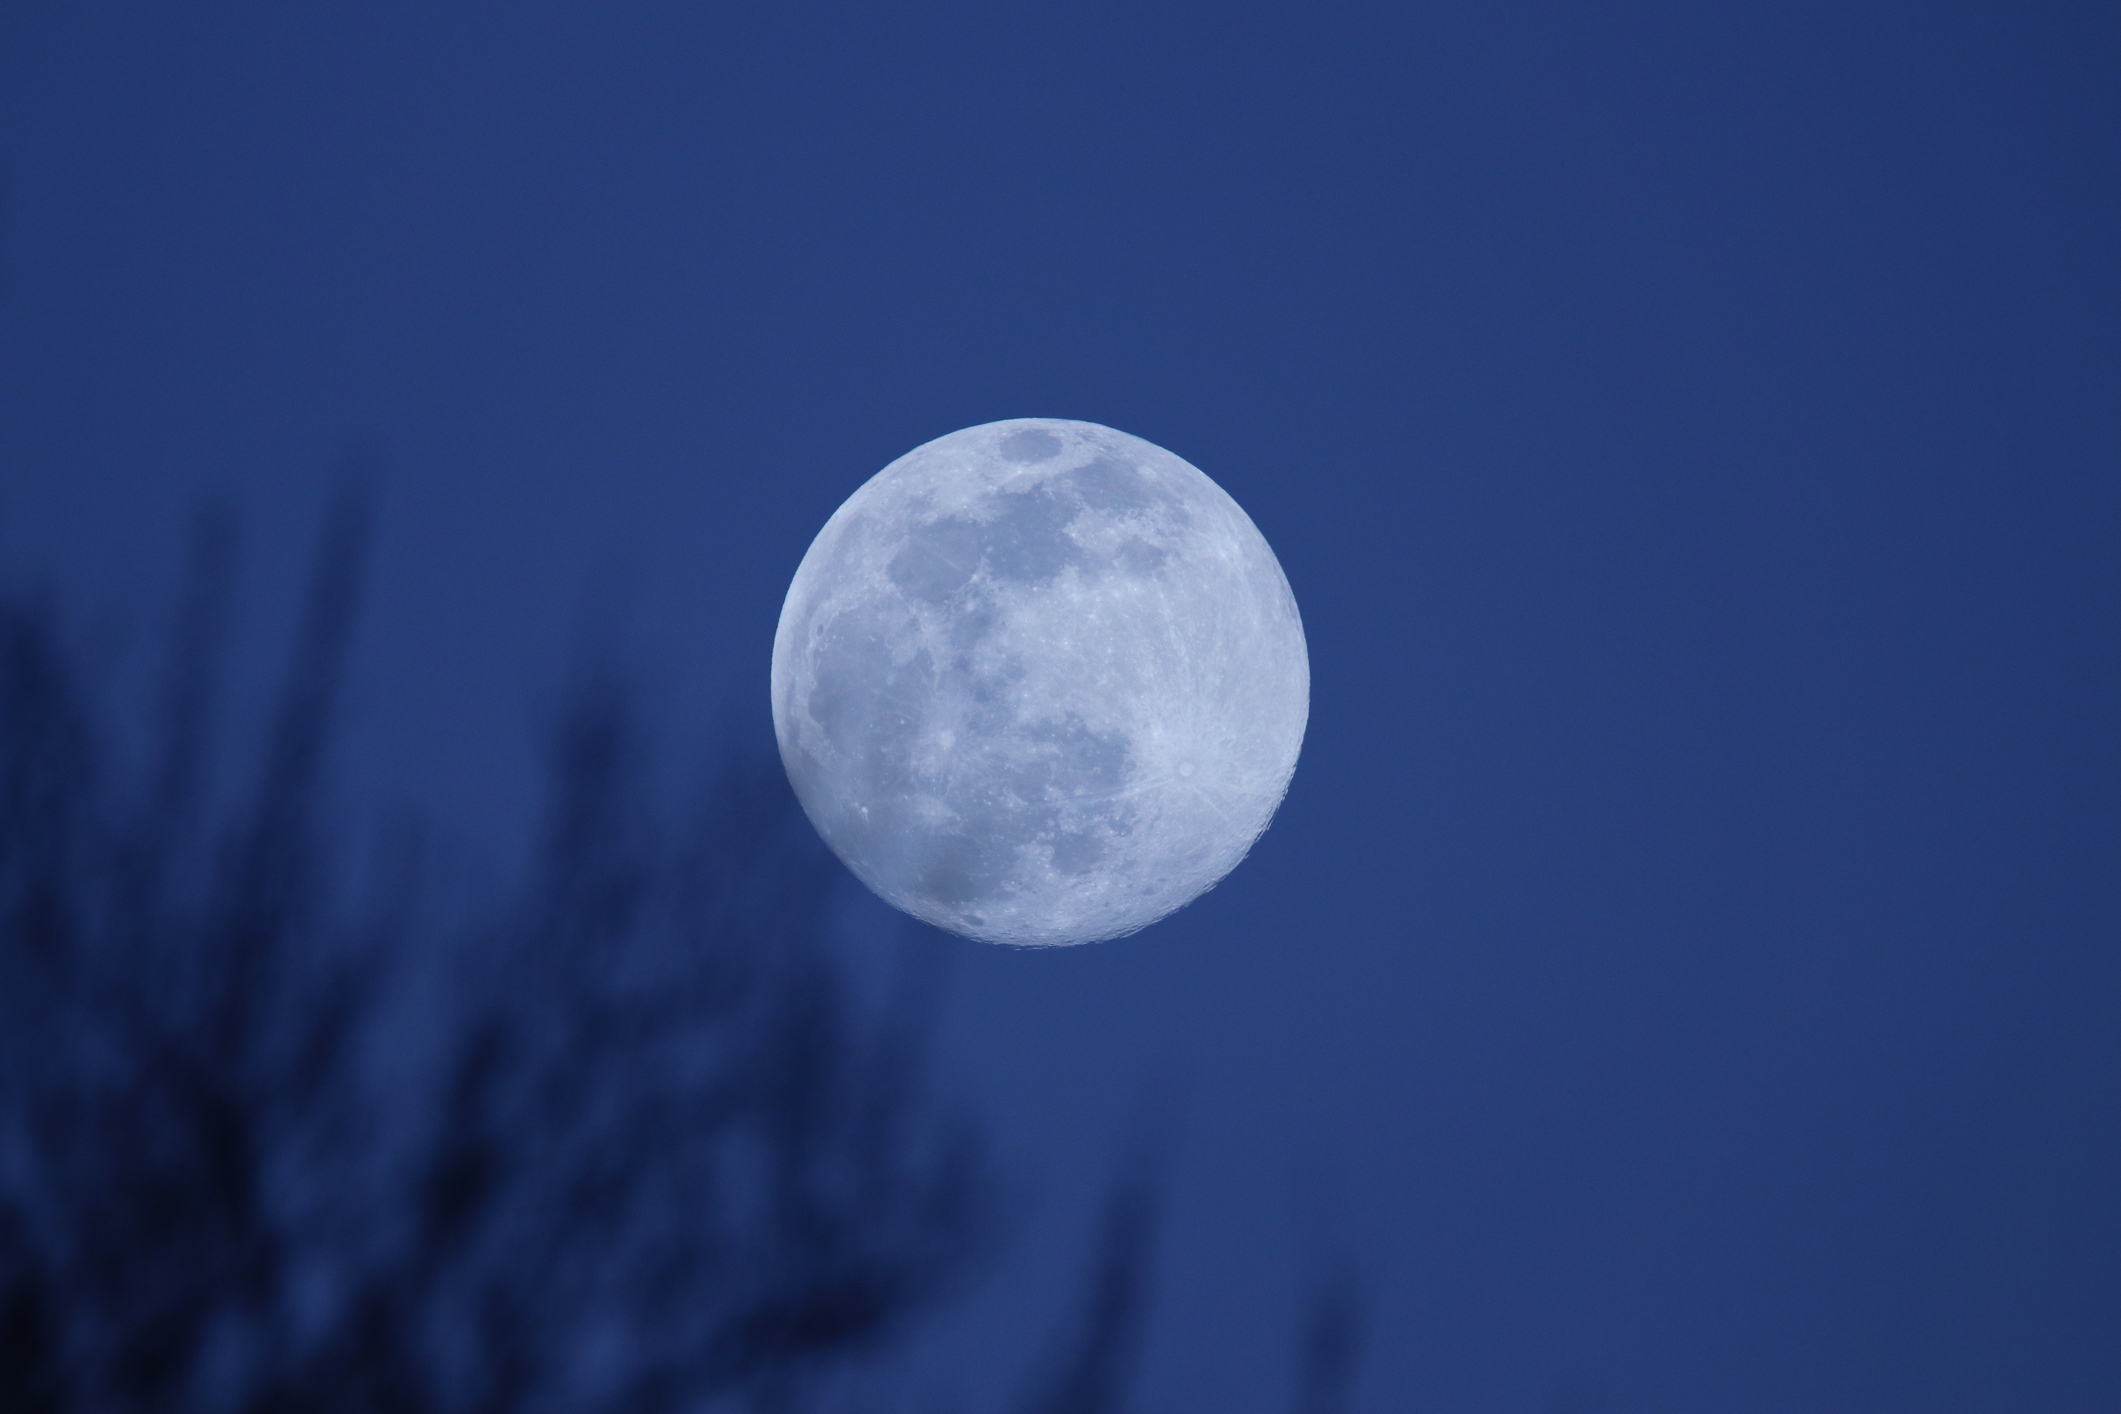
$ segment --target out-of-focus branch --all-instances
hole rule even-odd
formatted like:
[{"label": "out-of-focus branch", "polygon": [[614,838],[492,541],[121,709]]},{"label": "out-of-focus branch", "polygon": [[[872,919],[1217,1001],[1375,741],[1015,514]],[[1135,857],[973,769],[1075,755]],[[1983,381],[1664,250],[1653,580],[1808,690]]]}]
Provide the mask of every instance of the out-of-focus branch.
[{"label": "out-of-focus branch", "polygon": [[[60,1411],[676,1411],[729,1400],[800,1404],[817,1375],[908,1329],[984,1238],[984,1162],[969,1126],[930,1097],[903,1023],[854,1005],[832,958],[826,908],[833,868],[765,765],[732,773],[712,794],[693,843],[677,843],[643,789],[641,734],[609,679],[586,684],[558,736],[552,832],[519,906],[466,931],[439,932],[400,906],[384,915],[457,961],[411,968],[405,939],[365,950],[318,883],[330,870],[315,823],[332,715],[354,617],[370,512],[357,484],[328,513],[294,651],[248,808],[216,821],[205,810],[215,641],[226,595],[226,533],[202,530],[160,716],[164,746],[136,790],[97,734],[52,613],[33,605],[0,607],[0,1047],[0,1408]],[[416,1065],[399,1059],[412,1034],[433,1036]]]},{"label": "out-of-focus branch", "polygon": [[1124,1408],[1145,1341],[1154,1254],[1161,1218],[1161,1182],[1155,1161],[1138,1155],[1127,1162],[1106,1198],[1092,1269],[1072,1337],[1060,1362],[1024,1404],[1025,1414],[1116,1414]]},{"label": "out-of-focus branch", "polygon": [[1343,1414],[1350,1408],[1366,1335],[1367,1302],[1353,1261],[1343,1256],[1325,1267],[1313,1285],[1300,1322],[1294,1414]]}]

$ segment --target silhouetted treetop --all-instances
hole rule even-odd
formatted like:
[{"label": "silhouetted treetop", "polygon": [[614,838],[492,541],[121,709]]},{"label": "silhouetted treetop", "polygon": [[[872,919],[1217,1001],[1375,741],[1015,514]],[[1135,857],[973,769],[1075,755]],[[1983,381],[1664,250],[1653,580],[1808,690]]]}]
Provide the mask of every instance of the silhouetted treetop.
[{"label": "silhouetted treetop", "polygon": [[640,786],[641,745],[625,693],[609,678],[584,680],[553,745],[550,829],[520,898],[484,924],[441,934],[417,912],[334,905],[317,822],[333,705],[358,602],[368,511],[356,492],[329,514],[290,664],[248,798],[216,815],[205,808],[216,645],[228,604],[226,522],[203,520],[174,630],[156,759],[133,768],[102,731],[54,612],[31,601],[0,605],[0,1040],[0,1408],[32,1410],[680,1410],[733,1402],[799,1403],[815,1376],[904,1328],[944,1292],[985,1235],[985,1169],[974,1129],[926,1093],[913,1020],[859,1007],[831,954],[826,908],[834,873],[765,761],[725,771],[685,830],[669,828]]}]

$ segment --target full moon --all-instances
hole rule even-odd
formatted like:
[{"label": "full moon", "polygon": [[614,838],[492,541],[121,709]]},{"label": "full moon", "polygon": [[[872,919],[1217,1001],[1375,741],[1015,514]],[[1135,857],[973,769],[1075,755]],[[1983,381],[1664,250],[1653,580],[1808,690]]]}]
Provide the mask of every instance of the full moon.
[{"label": "full moon", "polygon": [[777,628],[770,678],[778,748],[802,807],[828,845],[878,896],[915,917],[972,939],[1025,946],[1071,945],[1128,935],[1192,901],[1231,872],[1270,823],[1297,762],[1308,715],[1309,667],[1300,618],[1289,584],[1266,541],[1235,501],[1188,461],[1143,440],[1090,422],[1024,418],[965,428],[912,450],[860,487],[825,524],[795,573]]}]

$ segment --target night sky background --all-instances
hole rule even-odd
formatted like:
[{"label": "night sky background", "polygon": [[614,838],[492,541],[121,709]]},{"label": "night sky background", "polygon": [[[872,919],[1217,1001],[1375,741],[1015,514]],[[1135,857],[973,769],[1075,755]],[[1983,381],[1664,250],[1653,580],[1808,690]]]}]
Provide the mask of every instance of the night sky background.
[{"label": "night sky background", "polygon": [[[1270,1409],[1284,1402],[1296,1299],[1320,1250],[1351,1247],[1373,1301],[1358,1409],[1387,1411],[2113,1411],[2121,1400],[2121,14],[2044,3],[1187,5],[192,4],[15,0],[0,9],[0,549],[8,582],[56,585],[115,663],[156,620],[201,491],[226,491],[244,521],[242,675],[261,682],[282,649],[319,514],[348,457],[379,468],[379,535],[336,764],[347,819],[415,804],[499,871],[534,825],[536,738],[585,642],[610,642],[646,683],[674,762],[771,748],[766,669],[782,594],[813,534],[859,483],[919,442],[1005,416],[1088,418],[1171,448],[1228,489],[1277,551],[1305,615],[1313,716],[1291,794],[1255,853],[1217,891],[1131,940],[1037,954],[955,943],[939,1054],[948,1085],[975,1097],[1032,1216],[988,1284],[906,1359],[915,1379],[994,1408],[1074,1297],[1095,1199],[1145,1113],[1170,1121],[1170,1215],[1142,1389],[1146,1409]],[[890,918],[849,880],[850,929],[888,945]]]}]

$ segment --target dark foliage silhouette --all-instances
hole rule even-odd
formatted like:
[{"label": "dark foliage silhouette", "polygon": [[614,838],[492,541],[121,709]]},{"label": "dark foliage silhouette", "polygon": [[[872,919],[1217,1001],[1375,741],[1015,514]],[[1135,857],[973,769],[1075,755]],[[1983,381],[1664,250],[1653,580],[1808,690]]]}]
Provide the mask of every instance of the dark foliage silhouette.
[{"label": "dark foliage silhouette", "polygon": [[[924,988],[915,968],[891,1000],[866,1005],[830,949],[831,865],[770,761],[725,769],[691,818],[671,825],[648,787],[644,740],[615,677],[585,673],[552,739],[549,825],[520,895],[469,926],[428,907],[421,849],[408,843],[357,890],[320,805],[335,698],[360,598],[368,502],[353,491],[327,517],[289,667],[247,792],[215,765],[217,659],[229,613],[233,537],[225,516],[200,518],[148,744],[112,733],[53,606],[29,599],[0,603],[0,1410],[495,1414],[809,1407],[831,1374],[907,1335],[966,1276],[993,1233],[992,1183],[976,1129],[926,1084]],[[1138,1164],[1116,1183],[1073,1341],[1022,1404],[1026,1414],[1119,1414],[1142,1341],[1160,1185]],[[1359,1312],[1347,1282],[1316,1301],[1300,1354],[1297,1408],[1312,1414],[1345,1409]]]},{"label": "dark foliage silhouette", "polygon": [[1343,1414],[1350,1408],[1365,1335],[1365,1297],[1353,1259],[1343,1256],[1324,1268],[1311,1289],[1299,1329],[1295,1414]]},{"label": "dark foliage silhouette", "polygon": [[1025,1414],[1116,1414],[1126,1406],[1126,1395],[1140,1356],[1151,1284],[1150,1264],[1159,1223],[1161,1187],[1149,1162],[1138,1159],[1124,1169],[1108,1194],[1083,1303],[1063,1357],[1036,1387],[1026,1403]]},{"label": "dark foliage silhouette", "polygon": [[621,691],[585,685],[556,735],[552,825],[527,898],[467,938],[435,934],[405,896],[375,917],[336,908],[318,816],[320,774],[366,546],[364,502],[348,496],[328,521],[293,658],[249,800],[213,820],[206,806],[214,646],[226,608],[227,531],[203,525],[177,629],[148,789],[130,793],[51,610],[14,603],[0,620],[0,950],[5,1059],[0,1107],[0,1406],[12,1410],[659,1410],[737,1401],[789,1407],[818,1373],[903,1326],[942,1293],[984,1236],[984,1171],[973,1131],[922,1092],[916,1014],[861,1015],[825,949],[828,863],[795,826],[784,788],[761,768],[728,771],[689,830],[658,830]]}]

